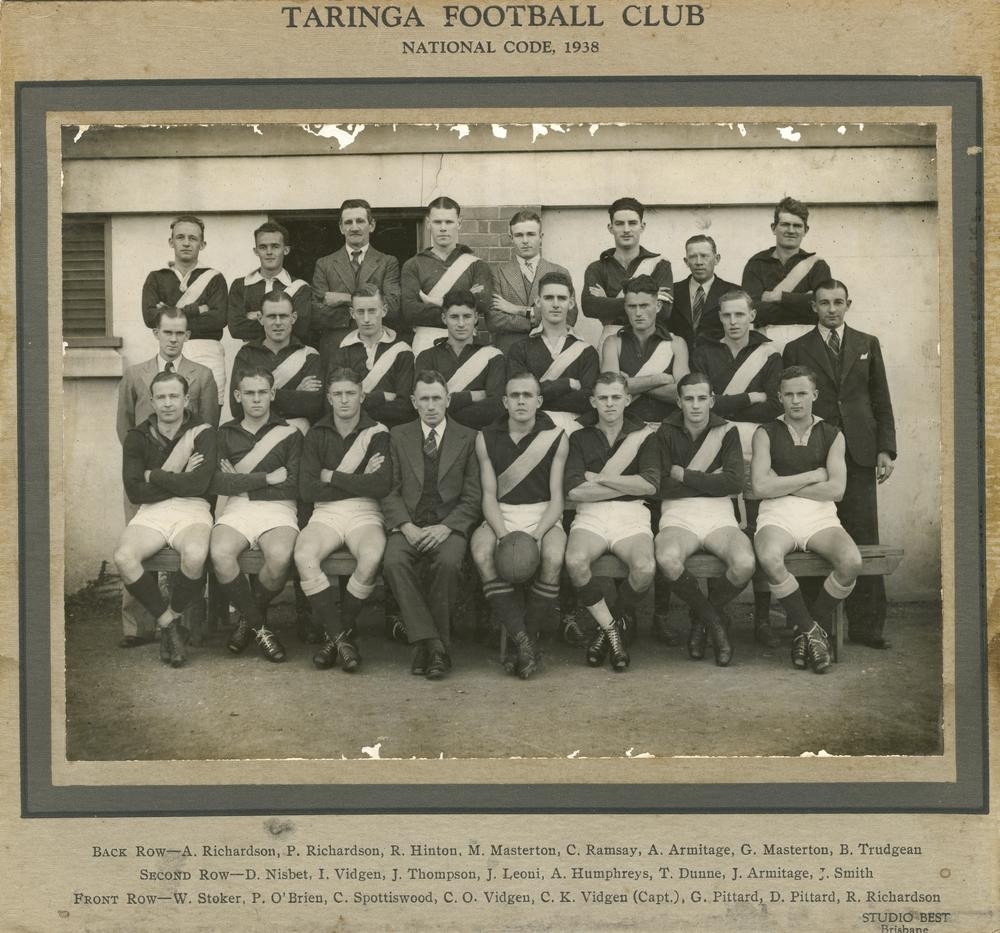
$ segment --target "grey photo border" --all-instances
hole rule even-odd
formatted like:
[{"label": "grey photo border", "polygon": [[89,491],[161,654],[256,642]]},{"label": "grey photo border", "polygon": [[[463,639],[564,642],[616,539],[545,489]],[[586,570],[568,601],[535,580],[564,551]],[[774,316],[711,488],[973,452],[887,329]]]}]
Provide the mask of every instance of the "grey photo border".
[{"label": "grey photo border", "polygon": [[[986,645],[983,339],[984,278],[982,85],[978,77],[707,76],[691,77],[371,79],[18,82],[15,87],[17,402],[20,586],[19,629],[22,817],[172,816],[506,812],[607,813],[988,812],[988,745]],[[523,784],[338,785],[335,807],[327,785],[156,785],[53,786],[52,757],[50,629],[61,622],[50,615],[48,325],[48,191],[46,121],[49,112],[226,110],[377,109],[484,107],[619,108],[623,106],[691,108],[693,121],[706,107],[951,107],[952,117],[952,191],[954,335],[955,631],[956,780],[952,782],[676,784],[665,785],[559,784]]]}]

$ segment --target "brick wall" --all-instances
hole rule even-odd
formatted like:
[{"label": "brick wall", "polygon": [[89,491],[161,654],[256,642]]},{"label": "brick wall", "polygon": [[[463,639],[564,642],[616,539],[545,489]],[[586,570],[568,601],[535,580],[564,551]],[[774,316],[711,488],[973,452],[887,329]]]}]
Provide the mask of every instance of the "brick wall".
[{"label": "brick wall", "polygon": [[461,216],[462,222],[460,242],[472,248],[478,257],[493,264],[511,260],[514,255],[508,232],[508,222],[511,216],[519,210],[533,210],[541,215],[540,205],[526,205],[520,204],[495,207],[463,207]]}]

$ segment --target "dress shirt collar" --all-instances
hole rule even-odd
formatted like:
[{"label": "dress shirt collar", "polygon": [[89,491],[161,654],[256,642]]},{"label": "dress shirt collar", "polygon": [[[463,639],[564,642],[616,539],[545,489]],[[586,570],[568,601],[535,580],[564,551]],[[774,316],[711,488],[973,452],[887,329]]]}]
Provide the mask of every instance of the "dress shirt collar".
[{"label": "dress shirt collar", "polygon": [[182,354],[177,357],[173,360],[169,361],[162,357],[162,355],[158,353],[156,358],[157,364],[157,371],[161,372],[165,371],[167,362],[173,362],[173,371],[178,372],[181,364],[184,359]]},{"label": "dress shirt collar", "polygon": [[[828,344],[831,331],[832,330],[817,323],[817,330],[821,338],[825,344]],[[843,348],[845,325],[846,324],[842,323],[839,327],[836,328],[840,343],[841,348]]]},{"label": "dress shirt collar", "polygon": [[[434,426],[436,441],[439,447],[442,441],[447,423],[447,417],[438,424]],[[420,425],[425,442],[432,428],[420,419]]]},{"label": "dress shirt collar", "polygon": [[715,281],[715,276],[713,275],[710,279],[703,283],[699,283],[691,276],[689,284],[689,291],[692,307],[693,307],[697,291],[699,287],[703,288],[706,298]]}]

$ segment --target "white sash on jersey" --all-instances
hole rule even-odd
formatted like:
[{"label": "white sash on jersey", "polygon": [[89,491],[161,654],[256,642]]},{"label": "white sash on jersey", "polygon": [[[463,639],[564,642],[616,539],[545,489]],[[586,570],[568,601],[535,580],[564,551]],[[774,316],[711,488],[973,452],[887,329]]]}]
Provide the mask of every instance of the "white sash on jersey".
[{"label": "white sash on jersey", "polygon": [[[644,275],[652,276],[652,274],[662,257],[658,254],[656,254],[642,259],[636,268],[629,277],[629,279]],[[624,293],[622,288],[615,297],[623,297]]]},{"label": "white sash on jersey", "polygon": [[365,393],[373,391],[387,373],[397,358],[404,352],[410,352],[410,347],[404,342],[400,341],[389,346],[375,362],[371,369],[362,381],[362,388]]},{"label": "white sash on jersey", "polygon": [[727,423],[709,429],[700,447],[694,454],[691,460],[684,468],[705,473],[720,451],[725,435],[733,428],[731,424]]},{"label": "white sash on jersey", "polygon": [[222,274],[214,269],[209,268],[204,270],[200,276],[192,283],[187,288],[177,301],[177,307],[182,308],[191,305],[197,304],[209,282],[217,275]]},{"label": "white sash on jersey", "polygon": [[429,304],[441,306],[444,297],[463,273],[479,259],[472,253],[462,253],[445,271],[433,288],[426,295]]},{"label": "white sash on jersey", "polygon": [[661,340],[654,349],[650,356],[634,375],[638,377],[665,373],[673,361],[674,355],[672,340]]},{"label": "white sash on jersey", "polygon": [[309,356],[318,353],[313,347],[303,346],[287,356],[272,372],[275,389],[283,388],[305,365]]},{"label": "white sash on jersey", "polygon": [[294,417],[285,419],[289,425],[295,428],[304,436],[310,428],[310,424],[307,418],[303,417]]},{"label": "white sash on jersey", "polygon": [[553,442],[557,443],[564,432],[561,428],[556,427],[540,431],[527,447],[507,469],[503,471],[497,479],[497,491],[498,499],[506,496],[538,466],[552,447]]},{"label": "white sash on jersey", "polygon": [[503,355],[497,347],[491,346],[484,346],[477,349],[470,358],[463,363],[448,380],[448,389],[451,393],[462,391],[481,374],[482,374],[491,360]]},{"label": "white sash on jersey", "polygon": [[792,292],[805,278],[815,265],[822,258],[817,254],[813,254],[795,265],[786,275],[772,290],[780,292]]},{"label": "white sash on jersey", "polygon": [[540,382],[552,381],[560,377],[582,354],[590,345],[586,342],[578,338],[571,344],[565,347],[552,362],[540,378]]},{"label": "white sash on jersey", "polygon": [[210,426],[203,423],[193,426],[184,432],[161,467],[164,471],[177,473],[183,472],[187,462],[193,453],[195,440],[201,432]]},{"label": "white sash on jersey", "polygon": [[610,457],[604,466],[599,472],[603,475],[614,477],[621,476],[623,471],[636,457],[643,442],[657,430],[653,428],[645,427],[632,432],[626,436],[618,450]]},{"label": "white sash on jersey", "polygon": [[744,393],[753,379],[760,371],[770,357],[778,352],[777,348],[769,341],[759,345],[744,361],[738,368],[723,391],[722,395],[736,395]]},{"label": "white sash on jersey", "polygon": [[335,471],[349,474],[354,473],[365,457],[370,442],[377,434],[387,432],[388,428],[379,422],[361,431],[349,449],[345,452]]},{"label": "white sash on jersey", "polygon": [[265,457],[283,441],[294,433],[295,429],[291,424],[286,425],[276,425],[264,435],[238,463],[233,465],[237,473],[246,474],[253,472],[254,468],[262,462]]},{"label": "white sash on jersey", "polygon": [[[292,279],[287,284],[281,278],[276,276],[271,282],[281,282],[285,294],[292,298],[301,288],[307,284],[304,280],[298,279]],[[244,287],[248,287],[259,282],[266,282],[265,278],[258,269],[243,278]]]}]

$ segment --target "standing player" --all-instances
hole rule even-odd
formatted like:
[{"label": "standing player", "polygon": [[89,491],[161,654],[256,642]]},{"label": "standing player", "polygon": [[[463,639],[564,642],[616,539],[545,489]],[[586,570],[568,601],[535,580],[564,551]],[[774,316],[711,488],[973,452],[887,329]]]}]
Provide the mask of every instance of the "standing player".
[{"label": "standing player", "polygon": [[220,407],[224,398],[226,375],[224,351],[220,342],[227,319],[227,284],[221,273],[212,268],[199,265],[200,254],[207,244],[204,238],[205,223],[196,216],[186,214],[175,218],[170,227],[168,242],[174,253],[174,259],[163,268],[150,272],[145,281],[142,292],[142,310],[144,322],[151,328],[158,326],[158,311],[164,308],[177,308],[185,314],[188,326],[187,354],[189,359],[210,369],[215,379]]},{"label": "standing player", "polygon": [[[471,544],[473,558],[483,581],[483,591],[498,621],[510,635],[517,650],[517,662],[504,662],[524,680],[534,673],[537,663],[535,646],[545,618],[551,611],[559,592],[559,580],[567,538],[559,522],[563,512],[563,476],[568,446],[565,434],[540,408],[542,399],[538,380],[528,372],[508,378],[503,401],[507,413],[477,435],[476,446],[482,490],[483,523],[473,534]],[[530,534],[539,544],[540,566],[523,610],[511,584],[499,578],[494,556],[498,542],[514,530]]]},{"label": "standing player", "polygon": [[[266,607],[281,592],[287,580],[299,527],[297,516],[298,473],[303,435],[271,409],[275,396],[273,373],[267,368],[238,370],[234,375],[234,395],[242,416],[222,426],[219,433],[219,466],[209,491],[220,496],[210,546],[213,568],[225,597],[240,613],[239,621],[226,646],[234,655],[243,652],[253,632],[264,657],[273,662],[285,661],[285,650],[276,635],[266,627]],[[237,560],[248,549],[259,549],[265,559],[253,594]]]},{"label": "standing player", "polygon": [[474,294],[463,290],[452,290],[445,295],[442,302],[442,319],[447,329],[447,336],[434,341],[433,346],[421,352],[416,362],[416,371],[435,370],[447,378],[450,397],[449,410],[456,421],[471,428],[484,428],[502,415],[506,365],[503,355],[496,346],[477,346],[474,341],[478,316]]},{"label": "standing player", "polygon": [[[384,520],[378,501],[389,493],[393,474],[389,457],[389,433],[385,426],[372,420],[362,409],[363,391],[360,377],[353,370],[338,367],[328,377],[327,398],[332,412],[317,423],[306,437],[300,474],[300,493],[303,500],[316,504],[308,525],[302,530],[295,547],[295,563],[315,618],[321,620],[326,640],[312,659],[317,669],[329,669],[339,660],[344,671],[353,672],[361,662],[354,633],[361,613],[372,594],[385,548]],[[330,580],[320,566],[328,555],[346,545],[357,565],[341,595],[339,621]]]},{"label": "standing player", "polygon": [[717,340],[723,337],[723,328],[719,318],[719,301],[722,295],[739,287],[715,276],[715,267],[721,259],[714,238],[704,234],[698,234],[686,240],[684,262],[690,272],[689,276],[673,285],[674,302],[669,319],[670,331],[684,339],[692,351],[697,337],[702,336]]},{"label": "standing player", "polygon": [[[570,439],[565,484],[567,498],[578,503],[566,550],[566,568],[577,594],[578,605],[585,607],[599,624],[598,634],[587,650],[586,659],[591,666],[601,666],[610,648],[612,668],[619,673],[631,663],[622,637],[631,624],[637,599],[652,585],[655,568],[650,514],[642,499],[656,494],[659,477],[658,449],[654,429],[625,414],[631,400],[626,377],[617,372],[604,372],[598,378],[591,397],[597,422],[574,433]],[[627,564],[629,575],[619,589],[614,613],[608,606],[600,586],[592,579],[591,564],[608,551]]]},{"label": "standing player", "polygon": [[312,322],[317,338],[324,371],[328,369],[330,355],[352,328],[351,296],[361,286],[370,283],[378,287],[385,304],[387,321],[396,326],[400,292],[400,273],[398,260],[393,256],[382,253],[371,246],[370,239],[376,227],[370,204],[363,199],[348,199],[343,202],[340,209],[339,229],[345,240],[344,246],[332,253],[317,260],[313,276]]},{"label": "standing player", "polygon": [[247,275],[234,281],[230,288],[228,306],[228,329],[233,338],[245,341],[262,340],[264,333],[261,319],[263,298],[275,291],[282,291],[288,296],[295,314],[294,335],[304,343],[310,343],[313,338],[311,331],[311,311],[312,291],[305,281],[292,277],[284,267],[284,260],[290,251],[288,230],[279,224],[267,221],[254,231],[254,252],[259,261],[259,267]]},{"label": "standing player", "polygon": [[461,224],[459,203],[448,197],[438,197],[428,205],[426,222],[432,245],[405,261],[401,275],[401,337],[408,338],[412,334],[413,352],[417,355],[432,344],[435,339],[446,335],[441,325],[441,306],[445,294],[456,288],[475,294],[480,319],[484,321],[491,306],[492,274],[489,265],[474,254],[470,247],[458,242]]},{"label": "standing player", "polygon": [[[813,305],[819,323],[809,333],[785,346],[785,365],[806,365],[813,370],[819,395],[813,411],[843,431],[846,447],[846,488],[836,510],[842,525],[854,541],[860,544],[878,544],[877,484],[885,482],[893,473],[896,448],[894,416],[880,343],[876,337],[845,326],[844,319],[851,304],[845,284],[831,280],[817,285]],[[850,640],[875,648],[890,647],[883,636],[886,614],[884,577],[870,576],[860,579],[846,606]]]},{"label": "standing player", "polygon": [[[758,559],[795,632],[791,652],[793,666],[802,669],[810,665],[815,673],[825,673],[830,667],[829,635],[837,605],[852,593],[863,563],[857,546],[838,521],[835,502],[843,495],[846,483],[845,440],[840,430],[812,413],[817,394],[815,375],[806,367],[794,366],[784,369],[780,377],[780,399],[785,413],[776,420],[760,426],[754,435],[751,474],[754,493],[762,500],[754,543]],[[785,567],[784,556],[795,550],[811,550],[828,560],[833,566],[810,610],[795,579]]]},{"label": "standing player", "polygon": [[658,299],[668,311],[673,301],[671,265],[669,261],[641,246],[640,242],[645,226],[643,205],[633,197],[622,197],[612,203],[608,210],[610,221],[607,227],[614,240],[615,246],[601,253],[599,259],[591,263],[585,271],[582,305],[583,315],[600,320],[603,325],[602,341],[626,324],[622,287],[625,281],[639,275],[650,275],[656,284]]},{"label": "standing player", "polygon": [[348,368],[354,370],[362,380],[365,410],[371,418],[390,427],[412,421],[415,415],[409,397],[412,390],[414,371],[414,357],[409,345],[398,337],[395,331],[384,325],[386,307],[378,287],[370,283],[360,287],[351,297],[351,312],[356,328],[342,340],[340,346],[331,354],[328,373],[337,368]]},{"label": "standing player", "polygon": [[[488,318],[493,344],[506,354],[515,342],[526,335],[537,324],[538,282],[548,272],[559,272],[569,277],[568,269],[542,258],[541,251],[543,236],[541,218],[534,210],[519,210],[511,217],[508,227],[515,255],[514,259],[494,266],[492,303]],[[576,325],[577,309],[574,305],[568,316],[570,326]]]},{"label": "standing player", "polygon": [[561,273],[548,273],[539,280],[539,295],[541,322],[527,338],[514,344],[508,356],[508,375],[531,373],[540,382],[544,408],[556,424],[569,431],[577,429],[576,416],[589,410],[589,396],[600,370],[597,352],[591,345],[574,334],[567,321],[568,315],[576,303],[572,281]]},{"label": "standing player", "polygon": [[[655,543],[656,562],[670,580],[672,591],[686,601],[696,612],[688,643],[689,656],[696,661],[704,656],[706,637],[711,639],[717,666],[727,666],[731,661],[732,651],[721,611],[725,605],[740,593],[752,576],[755,567],[753,549],[736,522],[730,499],[743,488],[743,467],[737,428],[712,412],[714,397],[706,374],[692,371],[678,385],[680,411],[666,419],[659,430],[661,517]],[[707,598],[685,564],[687,558],[702,549],[720,558],[726,565],[726,576],[711,588]]]},{"label": "standing player", "polygon": [[[123,456],[123,480],[128,499],[140,507],[121,535],[113,559],[126,588],[156,621],[160,636],[160,659],[176,668],[185,663],[184,645],[178,622],[185,608],[204,591],[204,566],[207,559],[212,518],[206,495],[216,464],[216,429],[196,419],[186,408],[188,387],[183,375],[163,372],[153,377],[150,387],[153,415],[127,432]],[[155,575],[144,572],[142,562],[166,546],[172,547],[180,555],[180,572],[175,576],[169,601],[161,594]]]}]

